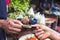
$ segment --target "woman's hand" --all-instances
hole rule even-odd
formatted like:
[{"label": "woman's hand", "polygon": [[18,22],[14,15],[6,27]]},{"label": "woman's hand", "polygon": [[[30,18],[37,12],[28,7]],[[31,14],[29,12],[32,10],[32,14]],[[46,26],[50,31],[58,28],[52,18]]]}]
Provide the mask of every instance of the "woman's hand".
[{"label": "woman's hand", "polygon": [[31,26],[35,26],[37,29],[32,32],[35,33],[36,37],[38,37],[38,39],[43,40],[49,37],[50,37],[51,33],[50,30],[51,29],[47,27],[39,24],[35,24],[37,25],[33,25]]}]

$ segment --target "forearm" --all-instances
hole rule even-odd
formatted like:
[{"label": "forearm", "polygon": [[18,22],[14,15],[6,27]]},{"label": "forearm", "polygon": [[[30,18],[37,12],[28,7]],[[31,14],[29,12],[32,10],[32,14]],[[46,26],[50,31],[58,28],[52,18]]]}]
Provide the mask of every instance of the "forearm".
[{"label": "forearm", "polygon": [[51,34],[50,38],[53,40],[60,40],[60,34],[57,32],[51,29],[50,32],[51,30]]}]

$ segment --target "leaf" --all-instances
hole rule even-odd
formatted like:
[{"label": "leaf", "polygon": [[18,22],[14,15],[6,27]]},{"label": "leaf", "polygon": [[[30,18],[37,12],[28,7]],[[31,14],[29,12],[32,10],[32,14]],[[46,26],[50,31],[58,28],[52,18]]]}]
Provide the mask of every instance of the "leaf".
[{"label": "leaf", "polygon": [[[17,15],[21,13],[18,13],[19,12],[24,11],[22,12],[27,12],[27,11],[29,8],[29,0],[10,0],[9,9],[8,8],[9,11],[9,17],[14,18],[17,16],[15,14],[17,11]],[[10,15],[11,12],[13,14]]]}]

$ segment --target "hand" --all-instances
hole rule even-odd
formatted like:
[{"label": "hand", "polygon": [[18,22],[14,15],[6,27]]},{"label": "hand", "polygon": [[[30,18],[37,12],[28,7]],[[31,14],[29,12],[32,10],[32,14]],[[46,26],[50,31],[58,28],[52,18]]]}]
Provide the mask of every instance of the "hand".
[{"label": "hand", "polygon": [[21,22],[25,24],[29,23],[29,19],[27,17],[23,17],[21,20]]},{"label": "hand", "polygon": [[4,26],[3,24],[4,28],[3,26],[4,29],[7,33],[12,34],[10,33],[15,34],[19,34],[17,33],[21,32],[22,25],[23,25],[20,21],[16,20],[7,19],[4,23]]},{"label": "hand", "polygon": [[32,32],[36,34],[35,35],[39,38],[37,39],[43,40],[49,37],[50,37],[51,33],[50,30],[51,29],[47,27],[39,24],[36,24],[31,26],[35,26],[37,29]]}]

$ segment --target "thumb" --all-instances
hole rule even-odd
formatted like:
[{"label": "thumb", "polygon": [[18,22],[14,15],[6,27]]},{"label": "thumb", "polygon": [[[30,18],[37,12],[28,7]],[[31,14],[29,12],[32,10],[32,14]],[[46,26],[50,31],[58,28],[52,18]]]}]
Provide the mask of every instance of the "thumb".
[{"label": "thumb", "polygon": [[41,29],[46,30],[48,28],[45,26],[40,24],[36,24],[34,25],[30,25],[32,26],[38,28],[36,29]]}]

